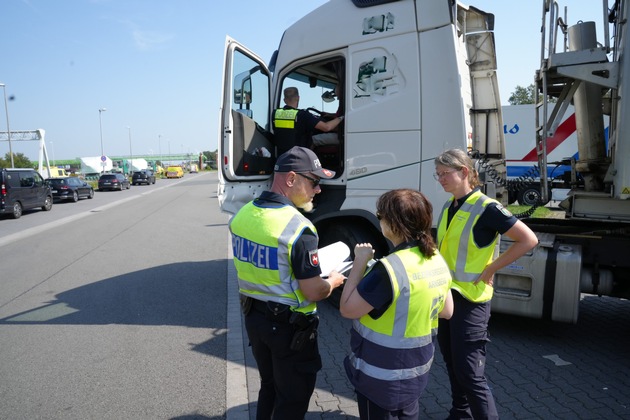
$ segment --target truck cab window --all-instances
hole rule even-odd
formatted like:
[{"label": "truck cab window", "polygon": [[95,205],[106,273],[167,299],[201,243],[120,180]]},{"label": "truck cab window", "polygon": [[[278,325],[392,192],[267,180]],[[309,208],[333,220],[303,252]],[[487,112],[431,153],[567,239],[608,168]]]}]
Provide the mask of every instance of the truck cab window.
[{"label": "truck cab window", "polygon": [[[275,109],[287,108],[283,94],[286,88],[293,87],[299,91],[299,102],[293,106],[310,114],[306,116],[302,113],[298,114],[291,136],[296,144],[311,148],[318,155],[323,166],[336,171],[338,176],[342,174],[344,158],[344,125],[342,121],[333,128],[321,129],[315,127],[317,121],[327,122],[345,115],[344,85],[345,87],[344,59],[339,57],[332,57],[301,65],[290,70],[283,78],[280,89],[276,97]],[[276,138],[276,144],[288,141],[280,138],[289,135],[274,125],[274,134]]]}]

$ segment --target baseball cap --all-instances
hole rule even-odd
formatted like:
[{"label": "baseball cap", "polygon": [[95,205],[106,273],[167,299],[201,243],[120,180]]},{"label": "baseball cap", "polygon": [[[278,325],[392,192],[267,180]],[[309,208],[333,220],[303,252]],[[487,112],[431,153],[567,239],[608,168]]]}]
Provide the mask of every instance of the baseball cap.
[{"label": "baseball cap", "polygon": [[298,146],[294,146],[290,150],[279,156],[274,167],[274,172],[284,173],[292,171],[298,173],[312,173],[322,178],[330,179],[334,177],[335,172],[324,168],[322,168],[320,161],[316,154],[310,149]]}]

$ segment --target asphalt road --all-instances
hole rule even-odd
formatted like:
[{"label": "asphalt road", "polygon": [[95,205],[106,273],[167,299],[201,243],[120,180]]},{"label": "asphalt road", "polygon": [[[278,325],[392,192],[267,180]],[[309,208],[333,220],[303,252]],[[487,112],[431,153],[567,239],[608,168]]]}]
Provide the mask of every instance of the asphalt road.
[{"label": "asphalt road", "polygon": [[0,419],[220,419],[225,417],[226,303],[226,215],[220,213],[216,199],[216,174],[203,173],[178,180],[160,180],[152,186],[136,186],[121,192],[97,192],[94,199],[71,203],[55,204],[51,212],[32,211],[17,220],[1,219],[0,227]]},{"label": "asphalt road", "polygon": [[[97,192],[94,200],[56,204],[51,212],[34,211],[17,220],[0,219],[0,419],[210,419],[247,420],[255,418],[258,376],[242,325],[227,232],[228,216],[219,212],[216,196],[216,174],[187,175],[181,180],[160,180],[153,186],[137,186],[122,192]],[[487,371],[502,419],[630,419],[630,301],[585,295],[580,306],[580,317],[576,326],[496,314],[491,319]],[[321,304],[320,342],[323,364],[306,419],[358,419],[355,396],[343,370],[343,359],[348,353],[350,324],[327,302]],[[421,419],[445,419],[450,403],[448,381],[441,356],[436,355],[428,386],[421,398]]]}]

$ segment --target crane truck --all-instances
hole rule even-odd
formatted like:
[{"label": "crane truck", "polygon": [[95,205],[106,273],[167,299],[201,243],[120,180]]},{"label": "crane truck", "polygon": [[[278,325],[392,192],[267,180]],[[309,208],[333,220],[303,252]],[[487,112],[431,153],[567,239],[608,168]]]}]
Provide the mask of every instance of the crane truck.
[{"label": "crane truck", "polygon": [[[496,311],[573,323],[577,321],[581,296],[585,294],[626,298],[630,296],[630,166],[630,140],[626,126],[630,127],[630,103],[625,105],[625,92],[630,92],[630,67],[625,66],[625,48],[630,40],[627,26],[630,1],[618,0],[609,5],[607,0],[602,0],[602,15],[594,18],[603,20],[603,39],[598,43],[595,20],[587,16],[579,16],[576,25],[567,24],[567,8],[562,16],[557,2],[544,0],[541,33],[541,68],[535,72],[536,88],[535,112],[536,152],[541,173],[547,173],[551,149],[550,141],[558,131],[570,104],[574,106],[578,158],[570,160],[572,177],[579,173],[584,181],[574,185],[560,205],[565,217],[552,219],[530,218],[523,221],[537,233],[540,243],[532,252],[500,271],[495,282],[495,294],[492,305]],[[541,203],[549,201],[548,178],[541,177]],[[610,125],[605,128],[606,118]]]},{"label": "crane truck", "polygon": [[[432,177],[435,157],[448,148],[472,149],[485,193],[507,205],[508,190],[516,187],[506,179],[506,157],[503,121],[498,87],[493,14],[450,0],[330,0],[286,29],[269,64],[228,35],[226,42],[219,127],[218,197],[222,211],[232,213],[270,187],[276,157],[272,124],[272,111],[281,106],[283,88],[299,87],[302,107],[324,118],[323,107],[330,105],[345,117],[338,131],[339,143],[315,148],[323,166],[336,171],[336,178],[322,181],[313,212],[307,215],[317,227],[321,246],[343,240],[351,249],[358,242],[372,242],[377,258],[389,252],[389,245],[380,233],[375,213],[376,198],[390,189],[406,187],[422,190],[434,205],[434,219],[448,195]],[[630,274],[630,168],[625,126],[630,124],[624,98],[630,69],[624,66],[628,0],[617,0],[612,8],[603,0],[606,32],[612,26],[615,44],[597,43],[594,23],[583,21],[570,27],[559,16],[558,3],[542,0],[543,8],[541,67],[536,73],[536,105],[535,110],[536,156],[541,173],[547,173],[549,145],[571,102],[574,106],[579,156],[571,164],[571,172],[583,176],[561,204],[566,217],[549,219],[525,218],[525,222],[536,232],[540,245],[496,274],[492,311],[564,322],[577,322],[581,293],[627,297]],[[549,202],[548,177],[541,177],[539,206]],[[606,144],[603,124],[604,114],[609,114],[609,140]],[[564,47],[556,51],[558,33],[564,34]],[[499,252],[509,247],[509,238],[503,238]]]}]

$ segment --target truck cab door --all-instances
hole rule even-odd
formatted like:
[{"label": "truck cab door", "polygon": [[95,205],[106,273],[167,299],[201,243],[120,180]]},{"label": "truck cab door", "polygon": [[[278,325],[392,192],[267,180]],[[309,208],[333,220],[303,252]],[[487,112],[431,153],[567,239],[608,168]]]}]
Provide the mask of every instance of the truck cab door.
[{"label": "truck cab door", "polygon": [[224,181],[255,181],[268,178],[272,173],[275,160],[275,149],[270,131],[270,96],[271,74],[263,60],[228,36],[226,41],[222,95],[219,148],[219,173]]}]

